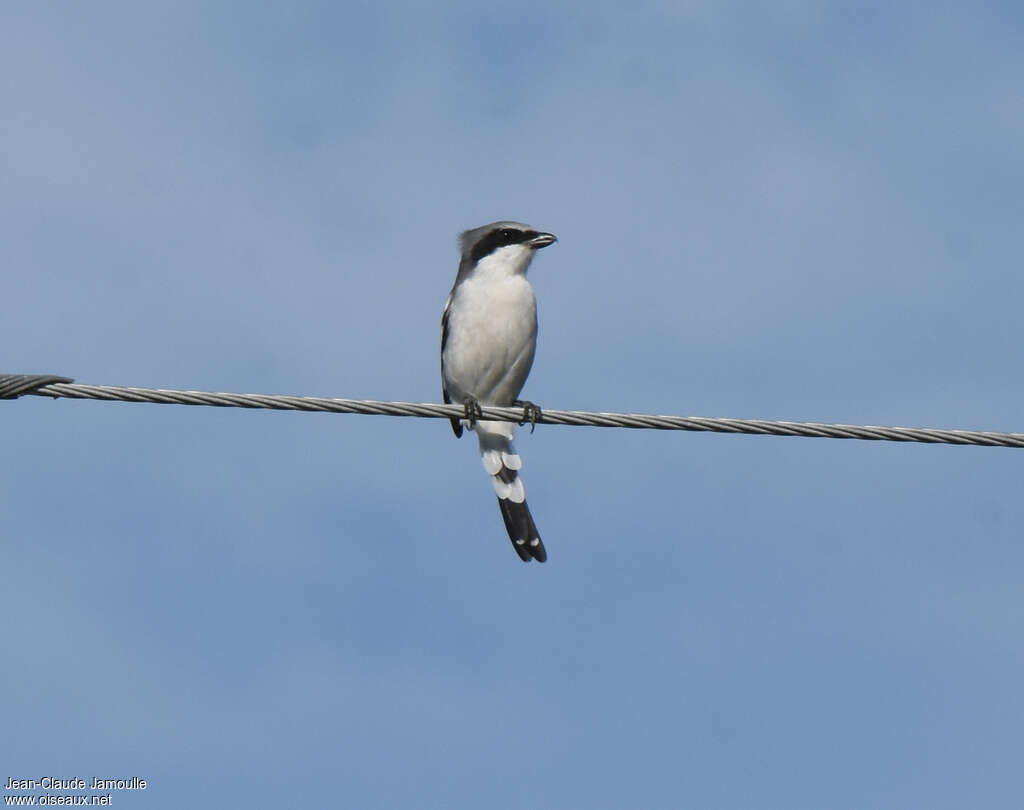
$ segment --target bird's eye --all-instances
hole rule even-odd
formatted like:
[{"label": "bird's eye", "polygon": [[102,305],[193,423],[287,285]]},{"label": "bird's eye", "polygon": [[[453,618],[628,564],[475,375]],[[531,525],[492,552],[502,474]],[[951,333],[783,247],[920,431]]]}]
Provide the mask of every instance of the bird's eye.
[{"label": "bird's eye", "polygon": [[502,237],[506,242],[510,244],[515,241],[517,236],[516,232],[510,229],[503,229],[501,233]]}]

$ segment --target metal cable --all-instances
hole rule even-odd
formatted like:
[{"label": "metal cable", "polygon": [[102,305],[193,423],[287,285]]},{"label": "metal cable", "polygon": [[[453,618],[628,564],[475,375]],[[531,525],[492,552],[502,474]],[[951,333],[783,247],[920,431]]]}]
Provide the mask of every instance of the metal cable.
[{"label": "metal cable", "polygon": [[[440,418],[462,417],[464,408],[456,405],[297,396],[209,392],[77,384],[64,377],[49,375],[0,375],[0,398],[15,398],[25,394],[62,398],[264,409]],[[536,424],[695,431],[745,434],[952,444],[1024,448],[1024,433],[856,425],[643,414],[593,412],[544,409]],[[483,419],[523,423],[522,408],[481,406]]]},{"label": "metal cable", "polygon": [[56,375],[39,375],[15,374],[13,375],[0,375],[0,399],[14,399],[26,393],[34,393],[43,386],[54,383],[70,383],[74,381],[70,378]]}]

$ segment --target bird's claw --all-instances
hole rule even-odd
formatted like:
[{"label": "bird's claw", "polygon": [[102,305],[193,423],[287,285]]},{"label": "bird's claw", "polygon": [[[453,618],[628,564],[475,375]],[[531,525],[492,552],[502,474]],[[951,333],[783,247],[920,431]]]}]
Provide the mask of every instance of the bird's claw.
[{"label": "bird's claw", "polygon": [[542,418],[542,413],[541,408],[532,402],[520,400],[517,400],[512,403],[516,407],[521,407],[523,410],[523,420],[518,424],[523,425],[528,422],[531,424],[531,434],[533,433],[537,422]]},{"label": "bird's claw", "polygon": [[476,422],[481,419],[483,415],[480,405],[475,399],[469,398],[464,403],[464,417],[471,429]]}]

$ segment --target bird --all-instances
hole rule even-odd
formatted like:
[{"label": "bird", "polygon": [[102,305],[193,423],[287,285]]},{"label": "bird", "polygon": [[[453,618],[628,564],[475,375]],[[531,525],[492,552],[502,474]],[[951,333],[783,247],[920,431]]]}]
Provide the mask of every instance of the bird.
[{"label": "bird", "polygon": [[443,402],[463,405],[464,417],[451,417],[451,426],[457,438],[462,436],[464,425],[476,433],[483,465],[492,482],[507,533],[520,560],[545,562],[548,555],[526,502],[524,486],[519,473],[523,463],[512,442],[515,426],[512,422],[480,420],[480,405],[522,407],[531,428],[542,413],[534,403],[517,399],[533,364],[537,337],[537,314],[534,290],[525,276],[536,251],[557,242],[556,236],[519,222],[498,221],[462,232],[459,242],[461,253],[457,274],[443,311],[441,337],[441,373]]}]

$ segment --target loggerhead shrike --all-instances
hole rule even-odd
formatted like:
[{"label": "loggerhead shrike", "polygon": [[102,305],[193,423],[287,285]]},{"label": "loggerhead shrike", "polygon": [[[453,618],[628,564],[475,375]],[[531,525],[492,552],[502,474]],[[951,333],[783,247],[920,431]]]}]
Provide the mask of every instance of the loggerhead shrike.
[{"label": "loggerhead shrike", "polygon": [[[461,262],[442,317],[441,371],[444,402],[464,405],[467,426],[477,433],[484,469],[491,477],[507,532],[521,561],[546,561],[546,551],[526,503],[523,483],[517,472],[523,464],[513,445],[514,426],[511,422],[479,421],[479,405],[522,406],[525,421],[535,422],[541,412],[534,404],[517,399],[534,359],[537,331],[536,303],[533,290],[525,275],[536,250],[556,242],[556,237],[517,222],[499,221],[464,232],[460,238]],[[450,419],[455,436],[462,437],[463,421],[457,418]]]}]

